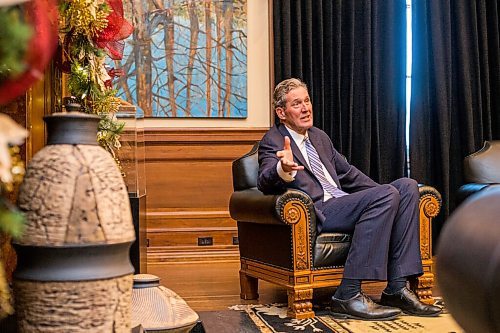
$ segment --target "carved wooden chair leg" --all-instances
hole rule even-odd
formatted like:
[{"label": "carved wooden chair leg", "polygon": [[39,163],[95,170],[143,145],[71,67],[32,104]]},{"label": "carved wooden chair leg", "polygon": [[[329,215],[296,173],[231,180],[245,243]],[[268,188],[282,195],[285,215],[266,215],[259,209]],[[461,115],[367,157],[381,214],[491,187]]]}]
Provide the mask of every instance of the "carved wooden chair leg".
[{"label": "carved wooden chair leg", "polygon": [[428,304],[434,304],[434,299],[432,295],[432,287],[434,284],[434,273],[425,273],[421,276],[410,280],[410,287],[417,295],[422,302]]},{"label": "carved wooden chair leg", "polygon": [[254,277],[248,275],[241,271],[239,272],[240,276],[240,288],[241,292],[240,294],[240,298],[247,300],[251,300],[258,299],[259,296],[258,291],[258,279]]},{"label": "carved wooden chair leg", "polygon": [[297,319],[312,318],[315,316],[314,312],[312,308],[313,289],[301,289],[297,290],[291,289],[287,289],[288,299],[288,307],[287,316]]}]

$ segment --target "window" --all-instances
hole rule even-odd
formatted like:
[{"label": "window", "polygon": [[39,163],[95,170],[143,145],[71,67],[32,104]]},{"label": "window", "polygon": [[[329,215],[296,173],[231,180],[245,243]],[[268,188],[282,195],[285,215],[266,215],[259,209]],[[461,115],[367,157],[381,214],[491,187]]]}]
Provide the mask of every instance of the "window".
[{"label": "window", "polygon": [[406,0],[406,53],[406,122],[405,126],[406,144],[406,158],[408,177],[410,174],[409,142],[410,118],[411,87],[412,65],[412,0]]}]

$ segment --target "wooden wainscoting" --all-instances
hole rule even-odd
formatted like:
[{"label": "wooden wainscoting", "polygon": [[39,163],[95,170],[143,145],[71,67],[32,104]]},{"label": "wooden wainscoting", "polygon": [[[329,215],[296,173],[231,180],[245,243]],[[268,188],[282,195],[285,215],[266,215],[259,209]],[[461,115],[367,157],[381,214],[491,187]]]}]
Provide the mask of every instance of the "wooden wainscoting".
[{"label": "wooden wainscoting", "polygon": [[260,139],[267,129],[263,128],[255,129],[187,129],[145,128],[146,157],[147,227],[148,249],[147,253],[148,265],[165,262],[179,262],[229,260],[239,260],[236,222],[230,218],[228,208],[229,199],[232,192],[232,178],[231,167],[232,161],[249,151],[254,143]]}]

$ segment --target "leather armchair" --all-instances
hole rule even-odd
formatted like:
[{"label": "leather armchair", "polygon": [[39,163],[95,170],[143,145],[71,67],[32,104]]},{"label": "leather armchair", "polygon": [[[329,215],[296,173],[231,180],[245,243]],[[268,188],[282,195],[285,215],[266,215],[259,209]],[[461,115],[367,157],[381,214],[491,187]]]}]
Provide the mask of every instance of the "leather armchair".
[{"label": "leather armchair", "polygon": [[[231,218],[237,220],[241,266],[240,275],[241,299],[258,299],[258,278],[285,287],[288,295],[288,316],[299,319],[315,317],[312,308],[313,288],[335,287],[340,284],[343,267],[350,245],[351,235],[342,233],[317,233],[315,212],[311,198],[304,192],[297,190],[289,190],[279,195],[265,195],[257,189],[258,159],[258,142],[250,152],[233,162],[232,167],[234,192],[231,196],[229,205]],[[432,288],[434,284],[432,253],[431,221],[439,212],[441,205],[441,197],[438,191],[429,186],[420,186],[420,245],[424,271],[423,275],[410,284],[423,302],[432,303]]]},{"label": "leather armchair", "polygon": [[471,195],[487,189],[491,187],[497,187],[500,183],[500,141],[485,141],[483,147],[478,151],[464,158],[464,178],[465,184],[460,187],[457,194],[457,204],[461,203]]}]

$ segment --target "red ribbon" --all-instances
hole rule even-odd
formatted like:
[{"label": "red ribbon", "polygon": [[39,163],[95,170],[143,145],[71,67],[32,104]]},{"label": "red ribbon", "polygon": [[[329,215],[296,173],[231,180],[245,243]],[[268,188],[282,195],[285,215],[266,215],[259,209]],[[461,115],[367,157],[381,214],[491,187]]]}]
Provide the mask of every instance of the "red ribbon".
[{"label": "red ribbon", "polygon": [[124,17],[122,0],[107,0],[108,5],[110,6],[112,10],[108,17],[108,25],[94,40],[94,41],[98,47],[106,50],[108,55],[114,60],[121,60],[123,56],[124,44],[123,39],[127,38],[133,32],[134,28]]},{"label": "red ribbon", "polygon": [[112,80],[116,77],[120,77],[124,75],[125,73],[123,69],[119,69],[112,68],[107,70],[108,75],[112,78],[104,82],[106,87],[111,89],[113,87],[112,82]]}]

